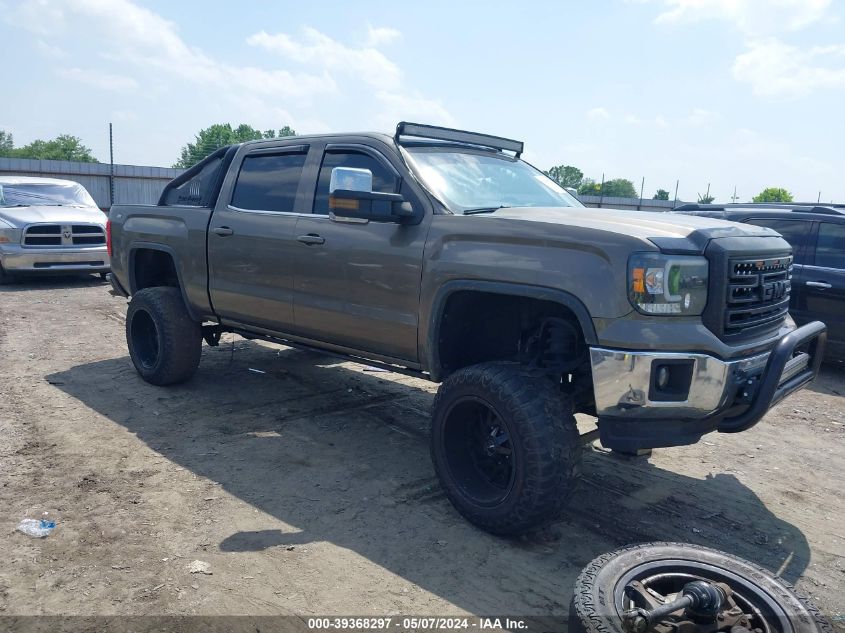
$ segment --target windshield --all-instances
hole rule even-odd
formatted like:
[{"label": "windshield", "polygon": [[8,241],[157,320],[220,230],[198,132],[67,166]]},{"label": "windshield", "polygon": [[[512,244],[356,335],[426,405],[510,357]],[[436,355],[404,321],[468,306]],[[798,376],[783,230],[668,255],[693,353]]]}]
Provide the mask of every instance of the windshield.
[{"label": "windshield", "polygon": [[491,210],[504,207],[583,207],[581,203],[542,173],[523,161],[495,153],[438,146],[405,147],[417,174],[429,189],[453,212],[460,213],[486,209]]},{"label": "windshield", "polygon": [[76,183],[47,183],[41,184],[25,183],[17,184],[0,184],[0,207],[31,206],[75,206],[96,207],[95,202],[85,188]]}]

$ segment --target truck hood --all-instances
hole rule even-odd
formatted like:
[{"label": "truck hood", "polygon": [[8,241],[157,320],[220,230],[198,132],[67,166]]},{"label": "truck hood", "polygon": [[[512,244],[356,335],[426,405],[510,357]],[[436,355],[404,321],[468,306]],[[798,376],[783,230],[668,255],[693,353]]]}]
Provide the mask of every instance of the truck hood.
[{"label": "truck hood", "polygon": [[105,226],[107,217],[99,208],[93,207],[36,206],[26,207],[0,207],[0,220],[16,228],[22,228],[28,224],[41,223],[71,224],[76,223],[93,223]]},{"label": "truck hood", "polygon": [[574,226],[624,235],[650,241],[665,251],[679,253],[701,253],[711,239],[730,237],[777,236],[776,232],[768,228],[705,217],[682,214],[624,210],[605,208],[571,207],[515,207],[502,209],[490,214],[480,214],[476,217],[492,217],[567,226]]}]

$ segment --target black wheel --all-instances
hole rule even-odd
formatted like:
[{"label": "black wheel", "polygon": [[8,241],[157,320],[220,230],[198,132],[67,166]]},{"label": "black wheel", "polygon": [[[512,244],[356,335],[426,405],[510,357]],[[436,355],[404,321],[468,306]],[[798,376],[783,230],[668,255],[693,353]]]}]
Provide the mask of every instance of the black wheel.
[{"label": "black wheel", "polygon": [[591,633],[626,633],[622,616],[624,612],[636,608],[650,610],[678,598],[687,583],[704,580],[710,583],[722,583],[729,588],[729,603],[715,614],[703,615],[697,612],[693,618],[681,611],[674,612],[643,632],[659,630],[693,630],[703,633],[730,631],[733,626],[764,633],[832,633],[832,626],[806,598],[795,591],[790,584],[752,563],[720,551],[689,544],[671,543],[650,543],[624,548],[596,558],[581,573],[576,581],[570,612],[570,631]]},{"label": "black wheel", "polygon": [[472,523],[494,534],[515,535],[540,527],[558,517],[576,483],[580,468],[581,449],[571,403],[554,382],[542,376],[531,375],[520,365],[505,363],[488,363],[461,369],[450,376],[441,386],[434,401],[431,440],[431,453],[437,475],[448,497],[459,512]]},{"label": "black wheel", "polygon": [[107,275],[110,274],[106,272],[105,272],[98,273],[99,276],[101,280],[107,281]]},{"label": "black wheel", "polygon": [[180,290],[172,287],[154,287],[141,290],[133,296],[127,311],[126,324],[126,335],[130,356],[137,371],[145,381],[157,385],[167,385],[185,381],[195,373],[200,361],[202,341],[201,325],[191,319],[184,304]]}]

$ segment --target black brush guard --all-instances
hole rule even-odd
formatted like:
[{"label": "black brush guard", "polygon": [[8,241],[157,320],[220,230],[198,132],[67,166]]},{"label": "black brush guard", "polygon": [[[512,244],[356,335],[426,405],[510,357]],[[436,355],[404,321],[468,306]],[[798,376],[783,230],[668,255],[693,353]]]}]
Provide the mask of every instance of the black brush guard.
[{"label": "black brush guard", "polygon": [[[744,431],[755,425],[766,413],[772,407],[789,395],[814,380],[818,373],[823,357],[827,334],[825,323],[814,321],[794,330],[782,338],[771,352],[755,396],[749,407],[741,414],[721,420],[716,429],[724,433],[735,433]],[[806,346],[807,351],[796,351]]]}]

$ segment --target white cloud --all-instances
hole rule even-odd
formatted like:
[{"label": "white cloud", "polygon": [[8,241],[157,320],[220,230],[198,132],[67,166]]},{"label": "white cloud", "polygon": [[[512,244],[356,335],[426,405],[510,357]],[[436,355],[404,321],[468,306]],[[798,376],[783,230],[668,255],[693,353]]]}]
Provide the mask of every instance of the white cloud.
[{"label": "white cloud", "polygon": [[384,54],[371,46],[362,48],[353,48],[335,40],[313,28],[307,27],[302,29],[301,36],[297,38],[285,33],[270,34],[262,30],[246,39],[249,45],[263,48],[295,62],[337,72],[345,73],[358,78],[372,86],[389,89],[397,87],[401,81],[401,72],[398,66],[387,58]]},{"label": "white cloud", "polygon": [[85,70],[78,68],[60,68],[55,71],[57,75],[71,81],[83,83],[99,89],[121,93],[128,93],[135,92],[138,87],[138,82],[133,78],[123,75],[119,75],[93,70]]},{"label": "white cloud", "polygon": [[610,118],[610,113],[606,108],[602,107],[596,107],[587,111],[586,114],[587,118],[591,120],[606,120]]},{"label": "white cloud", "polygon": [[381,45],[388,45],[402,38],[402,34],[400,30],[388,27],[374,27],[368,24],[367,27],[368,33],[366,42],[369,47],[377,47]]},{"label": "white cloud", "polygon": [[747,51],[736,58],[732,71],[735,79],[749,84],[756,95],[767,97],[794,97],[805,96],[815,89],[845,86],[845,45],[818,46],[803,50],[774,38],[750,42]]},{"label": "white cloud", "polygon": [[19,7],[19,17],[21,24],[37,33],[54,38],[58,36],[78,36],[74,29],[97,33],[102,58],[121,64],[130,64],[144,70],[151,70],[196,84],[213,85],[230,90],[244,89],[278,97],[306,97],[336,91],[336,83],[326,73],[318,74],[292,73],[285,69],[270,70],[249,66],[237,66],[215,60],[199,49],[189,45],[180,37],[176,25],[148,9],[138,6],[127,0],[77,0],[72,3],[64,3],[54,0],[30,0]]},{"label": "white cloud", "polygon": [[832,0],[658,0],[667,8],[655,18],[658,24],[691,23],[708,20],[717,20],[729,22],[744,32],[756,34],[800,30],[822,19],[826,15]]},{"label": "white cloud", "polygon": [[454,126],[456,122],[439,100],[425,98],[418,94],[411,94],[393,93],[385,91],[381,91],[376,94],[377,101],[381,104],[381,111],[374,121],[375,125],[380,129],[388,131],[400,121],[404,120],[449,126]]},{"label": "white cloud", "polygon": [[694,108],[686,118],[686,122],[695,127],[703,127],[713,122],[717,118],[717,114],[709,110],[702,108]]},{"label": "white cloud", "polygon": [[67,52],[62,48],[54,44],[46,42],[42,39],[37,39],[35,45],[39,53],[46,58],[55,60],[62,59],[67,57]]}]

